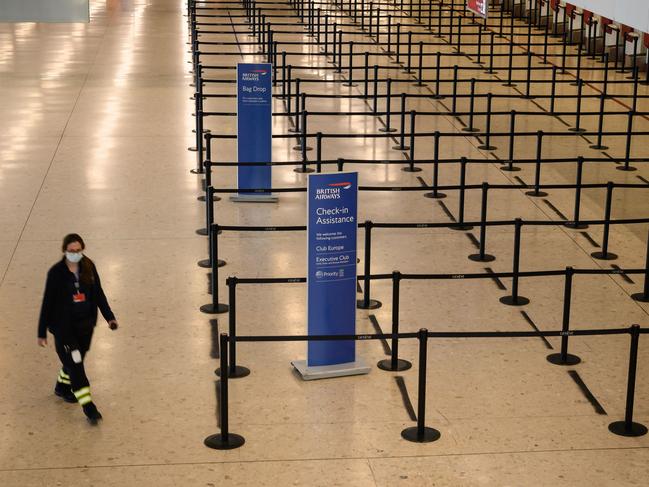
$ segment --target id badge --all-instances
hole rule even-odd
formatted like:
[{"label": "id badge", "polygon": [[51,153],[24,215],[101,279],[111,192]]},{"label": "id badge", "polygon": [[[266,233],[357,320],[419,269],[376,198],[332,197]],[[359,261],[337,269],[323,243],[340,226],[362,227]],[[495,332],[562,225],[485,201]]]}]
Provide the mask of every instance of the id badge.
[{"label": "id badge", "polygon": [[86,301],[86,297],[84,293],[82,293],[78,292],[78,293],[73,294],[73,302],[76,303],[82,303]]}]

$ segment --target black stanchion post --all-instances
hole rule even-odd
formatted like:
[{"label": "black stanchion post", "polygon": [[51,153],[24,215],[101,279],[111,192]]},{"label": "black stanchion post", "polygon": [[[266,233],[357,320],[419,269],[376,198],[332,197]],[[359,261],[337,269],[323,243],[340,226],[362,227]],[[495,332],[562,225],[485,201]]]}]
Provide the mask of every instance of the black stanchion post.
[{"label": "black stanchion post", "polygon": [[635,300],[642,302],[649,302],[649,233],[648,231],[647,242],[646,261],[645,265],[644,284],[643,291],[639,293],[635,293],[630,296]]},{"label": "black stanchion post", "polygon": [[518,294],[520,255],[521,237],[522,221],[519,217],[515,219],[514,234],[513,270],[512,285],[512,294],[500,298],[500,302],[507,305],[518,306],[529,304],[529,299]]},{"label": "black stanchion post", "polygon": [[382,132],[391,133],[397,130],[391,127],[391,91],[392,79],[388,78],[386,81],[386,102],[385,127],[378,128],[378,131]]},{"label": "black stanchion post", "polygon": [[482,65],[483,64],[481,59],[482,57],[482,33],[483,29],[482,24],[478,24],[477,45],[477,49],[476,60],[474,64]]},{"label": "black stanchion post", "polygon": [[391,355],[389,359],[380,360],[377,364],[378,368],[388,371],[402,371],[410,369],[413,365],[408,361],[399,359],[398,347],[399,343],[399,310],[401,273],[398,271],[393,271],[392,276],[392,320]]},{"label": "black stanchion post", "polygon": [[548,362],[558,365],[576,365],[582,361],[578,356],[568,353],[568,349],[569,337],[571,333],[569,328],[570,322],[572,283],[574,272],[573,267],[566,267],[565,272],[563,309],[561,340],[561,348],[560,353],[554,353],[547,356]]},{"label": "black stanchion post", "polygon": [[323,134],[321,132],[317,132],[316,135],[316,169],[317,173],[321,173],[322,159],[322,138]]},{"label": "black stanchion post", "polygon": [[218,224],[213,224],[210,229],[209,233],[211,246],[211,278],[210,282],[211,302],[200,307],[200,311],[207,314],[220,314],[228,311],[228,305],[218,302],[218,258],[218,238],[219,228]]},{"label": "black stanchion post", "polygon": [[606,95],[602,93],[600,96],[599,114],[598,119],[598,124],[597,143],[589,147],[597,150],[606,150],[609,148],[602,144],[605,107]]},{"label": "black stanchion post", "polygon": [[[228,401],[228,374],[223,374],[220,380],[219,387],[219,407],[220,433],[213,435],[207,437],[204,441],[205,446],[213,449],[222,450],[229,450],[239,448],[245,443],[245,439],[240,435],[229,432]],[[220,364],[222,370],[227,370],[228,364],[228,335],[224,333],[220,335]]]},{"label": "black stanchion post", "polygon": [[410,148],[409,162],[408,166],[402,168],[403,171],[408,172],[420,172],[422,169],[419,167],[414,166],[415,156],[415,145],[416,123],[416,111],[412,110],[410,112],[410,143],[409,150]]},{"label": "black stanchion post", "polygon": [[553,65],[552,68],[551,90],[550,101],[550,113],[553,114],[555,113],[556,99],[556,91],[557,71],[557,67]]},{"label": "black stanchion post", "polygon": [[[228,353],[229,357],[228,366],[228,378],[240,378],[248,376],[250,374],[250,370],[246,367],[237,364],[236,355],[236,288],[238,280],[236,277],[229,277],[225,280],[228,287],[229,303],[229,327],[228,331],[229,337],[229,349]],[[215,372],[216,376],[221,376],[222,369],[218,368]]]},{"label": "black stanchion post", "polygon": [[581,120],[582,95],[583,89],[583,80],[579,79],[577,81],[577,96],[576,101],[575,122],[575,126],[568,129],[570,131],[578,133],[582,133],[585,132],[585,129],[581,128],[580,124]]},{"label": "black stanchion post", "polygon": [[445,97],[440,94],[441,60],[441,53],[439,50],[436,54],[436,66],[435,68],[436,72],[434,96],[432,97],[435,99],[442,99]]},{"label": "black stanchion post", "polygon": [[458,77],[458,69],[459,69],[458,65],[454,65],[453,70],[452,94],[452,101],[451,114],[455,115],[457,112],[457,99]]},{"label": "black stanchion post", "polygon": [[538,197],[542,197],[547,196],[547,192],[540,191],[540,179],[542,159],[542,147],[544,132],[542,131],[537,131],[537,147],[536,152],[535,173],[535,177],[534,190],[525,192],[529,196]]},{"label": "black stanchion post", "polygon": [[424,46],[423,41],[419,41],[418,64],[418,74],[417,76],[418,82],[413,84],[414,86],[423,87],[427,86],[427,84],[423,82],[423,58]]},{"label": "black stanchion post", "polygon": [[348,45],[349,47],[349,57],[348,68],[349,72],[348,79],[347,83],[344,83],[343,86],[351,87],[355,87],[358,85],[354,81],[354,75],[353,56],[353,52],[354,42],[350,41]]},{"label": "black stanchion post", "polygon": [[437,199],[441,199],[446,198],[446,194],[442,193],[438,191],[439,165],[439,154],[441,135],[440,131],[435,131],[434,134],[433,164],[433,168],[432,185],[433,191],[429,193],[425,193],[424,196],[430,198]]},{"label": "black stanchion post", "polygon": [[512,36],[510,40],[509,48],[508,61],[508,78],[507,83],[505,83],[501,86],[512,87],[517,86],[512,81],[513,56],[514,46],[514,37]]},{"label": "black stanchion post", "polygon": [[484,150],[494,150],[498,148],[491,145],[491,128],[492,106],[493,94],[488,92],[486,99],[487,99],[486,110],[486,119],[485,123],[486,127],[485,132],[485,141],[483,145],[478,146],[479,149]]},{"label": "black stanchion post", "polygon": [[633,421],[633,416],[635,392],[635,388],[640,330],[639,325],[635,324],[630,327],[631,342],[630,346],[629,363],[627,382],[626,405],[624,421],[617,421],[609,424],[609,431],[617,435],[629,437],[636,437],[645,435],[648,431],[647,427],[642,424]]},{"label": "black stanchion post", "polygon": [[360,309],[379,309],[383,304],[377,300],[371,299],[371,238],[373,222],[367,219],[364,224],[365,235],[364,246],[364,265],[363,288],[363,299],[357,301],[357,307]]},{"label": "black stanchion post", "polygon": [[509,149],[509,155],[507,163],[507,166],[501,167],[501,170],[513,172],[522,170],[518,167],[513,165],[514,159],[514,147],[515,139],[516,111],[512,110],[510,113],[510,126]]},{"label": "black stanchion post", "polygon": [[479,132],[479,130],[474,127],[474,119],[475,97],[475,91],[476,81],[474,77],[470,81],[470,86],[469,109],[469,117],[468,126],[461,129],[466,132]]},{"label": "black stanchion post", "polygon": [[483,181],[482,185],[481,200],[480,233],[479,244],[479,252],[476,254],[472,254],[468,256],[469,260],[480,262],[488,262],[496,260],[494,256],[486,253],[486,236],[488,201],[488,195],[489,183]]},{"label": "black stanchion post", "polygon": [[369,52],[366,51],[364,54],[364,68],[363,66],[364,71],[363,92],[363,98],[367,99],[369,96]]},{"label": "black stanchion post", "polygon": [[403,64],[400,62],[401,42],[401,24],[397,22],[396,29],[396,52],[395,50],[396,57],[394,61],[393,60],[393,64]]},{"label": "black stanchion post", "polygon": [[410,148],[407,146],[405,146],[405,128],[406,106],[406,94],[401,92],[401,102],[400,125],[400,140],[399,145],[392,146],[394,150],[407,150]]},{"label": "black stanchion post", "polygon": [[427,353],[428,332],[427,329],[420,329],[418,333],[419,349],[418,391],[417,426],[404,429],[400,434],[405,440],[419,443],[436,441],[441,437],[441,433],[435,429],[425,426],[426,400],[426,385]]},{"label": "black stanchion post", "polygon": [[407,59],[406,68],[403,72],[406,74],[411,74],[413,73],[412,66],[412,32],[408,30],[407,37]]},{"label": "black stanchion post", "polygon": [[582,179],[584,160],[583,156],[579,156],[577,163],[577,169],[575,187],[575,197],[574,206],[573,221],[565,223],[565,226],[570,228],[577,229],[583,229],[588,228],[588,225],[580,222],[580,205],[582,185]]},{"label": "black stanchion post", "polygon": [[484,73],[489,74],[497,74],[497,73],[494,69],[494,51],[495,33],[492,31],[490,34],[490,46],[489,65],[489,69]]},{"label": "black stanchion post", "polygon": [[525,94],[522,98],[530,100],[536,98],[531,93],[531,84],[532,62],[532,53],[533,52],[529,51],[527,57],[526,83],[526,89]]},{"label": "black stanchion post", "polygon": [[601,249],[603,250],[591,253],[591,257],[602,260],[615,260],[618,256],[613,253],[608,251],[609,237],[610,224],[612,205],[612,199],[614,183],[609,181],[607,184],[604,223],[602,244]]},{"label": "black stanchion post", "polygon": [[378,85],[379,69],[378,65],[374,65],[373,68],[373,104],[372,109],[374,114],[376,114],[378,110]]},{"label": "black stanchion post", "polygon": [[472,229],[473,227],[464,223],[465,204],[466,182],[466,173],[467,161],[466,157],[461,157],[460,166],[460,181],[458,209],[458,216],[456,225],[451,226],[450,228],[455,230],[459,230],[463,231]]},{"label": "black stanchion post", "polygon": [[626,134],[625,161],[624,165],[615,167],[617,170],[626,171],[634,171],[638,169],[630,165],[631,150],[632,146],[633,128],[633,124],[635,112],[630,110],[628,113],[628,120]]}]

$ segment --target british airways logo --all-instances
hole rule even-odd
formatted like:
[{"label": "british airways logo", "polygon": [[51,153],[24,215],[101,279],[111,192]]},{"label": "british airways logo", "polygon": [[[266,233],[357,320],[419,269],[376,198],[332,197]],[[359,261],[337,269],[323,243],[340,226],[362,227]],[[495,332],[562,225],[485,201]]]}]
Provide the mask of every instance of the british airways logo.
[{"label": "british airways logo", "polygon": [[332,187],[340,187],[347,190],[348,189],[351,187],[352,183],[350,182],[341,182],[337,183],[332,183],[327,186]]}]

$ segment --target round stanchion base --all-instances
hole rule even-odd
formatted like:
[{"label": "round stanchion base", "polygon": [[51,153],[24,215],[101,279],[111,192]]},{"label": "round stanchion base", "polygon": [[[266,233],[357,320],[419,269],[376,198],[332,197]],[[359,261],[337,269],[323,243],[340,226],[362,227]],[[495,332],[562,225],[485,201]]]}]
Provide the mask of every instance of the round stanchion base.
[{"label": "round stanchion base", "polygon": [[418,83],[413,83],[412,87],[413,86],[418,87],[427,87],[428,85],[428,84],[421,82],[416,82]]},{"label": "round stanchion base", "polygon": [[485,73],[483,74],[498,74],[498,71],[492,70],[488,70],[483,72]]},{"label": "round stanchion base", "polygon": [[411,149],[410,148],[409,146],[405,146],[395,145],[397,146],[393,146],[392,149],[397,150],[403,151]]},{"label": "round stanchion base", "polygon": [[473,226],[464,224],[458,224],[456,225],[450,226],[449,228],[453,230],[462,231],[470,230],[474,228]]},{"label": "round stanchion base", "polygon": [[196,168],[190,170],[191,175],[192,174],[204,174],[204,170],[202,169],[194,169]]},{"label": "round stanchion base", "polygon": [[447,195],[443,193],[439,192],[435,193],[433,192],[429,192],[431,193],[425,193],[423,196],[427,198],[436,199],[443,199],[447,197]]},{"label": "round stanchion base", "polygon": [[211,303],[200,306],[200,311],[206,314],[221,314],[225,313],[229,311],[229,305],[222,303],[217,303],[216,306]]},{"label": "round stanchion base", "polygon": [[224,437],[220,434],[211,435],[204,440],[204,445],[210,448],[220,450],[229,450],[238,448],[244,445],[245,439],[241,436],[233,433],[229,433],[227,437]]},{"label": "round stanchion base", "polygon": [[[204,259],[199,261],[198,261],[197,265],[202,268],[211,268],[211,264],[210,259]],[[217,261],[217,267],[224,267],[227,263],[223,260],[219,259]]]},{"label": "round stanchion base", "polygon": [[511,295],[507,296],[504,296],[499,299],[500,302],[506,305],[513,306],[521,306],[529,304],[530,300],[526,297],[520,296],[515,297]]},{"label": "round stanchion base", "polygon": [[607,252],[605,255],[602,251],[592,252],[591,255],[592,257],[601,260],[615,260],[618,258],[617,254],[611,253],[613,252]]},{"label": "round stanchion base", "polygon": [[497,148],[496,146],[486,145],[485,145],[478,146],[478,149],[483,150],[496,150]]},{"label": "round stanchion base", "polygon": [[388,133],[392,133],[397,131],[397,129],[393,128],[379,128],[378,130],[379,132]]},{"label": "round stanchion base", "polygon": [[496,259],[494,255],[488,254],[484,254],[484,256],[482,256],[478,253],[479,254],[472,254],[468,256],[469,259],[476,262],[490,262],[495,260]]},{"label": "round stanchion base", "polygon": [[530,95],[525,95],[521,96],[521,99],[528,100],[532,100],[536,99],[536,96]]},{"label": "round stanchion base", "polygon": [[555,365],[568,366],[579,364],[581,361],[580,357],[572,354],[567,354],[565,360],[563,360],[561,353],[554,353],[550,354],[546,357],[547,361]]},{"label": "round stanchion base", "polygon": [[421,172],[422,170],[422,168],[414,166],[413,167],[409,166],[402,168],[401,170],[405,172],[413,172],[411,173],[417,172]]},{"label": "round stanchion base", "polygon": [[[298,146],[294,146],[293,149],[295,151],[301,151],[303,150],[302,148],[299,144]],[[310,147],[306,147],[304,150],[306,151],[310,151],[313,149]]]},{"label": "round stanchion base", "polygon": [[503,171],[512,172],[516,172],[521,170],[521,168],[516,166],[509,166],[507,165],[500,168]]},{"label": "round stanchion base", "polygon": [[[203,202],[207,201],[206,200],[205,194],[201,196],[197,197],[197,200]],[[212,201],[216,202],[221,201],[221,197],[214,195]]]},{"label": "round stanchion base", "polygon": [[356,87],[359,85],[355,83],[343,83],[343,86],[348,87]]},{"label": "round stanchion base", "polygon": [[473,133],[480,132],[480,129],[479,129],[472,127],[465,127],[461,129],[463,130],[461,131],[466,132]]},{"label": "round stanchion base", "polygon": [[402,438],[406,440],[411,442],[424,443],[433,442],[441,438],[441,433],[437,430],[428,427],[424,427],[423,434],[420,436],[418,427],[415,426],[404,429],[401,433]]},{"label": "round stanchion base", "polygon": [[446,97],[447,96],[443,95],[436,94],[431,97],[431,98],[437,100],[442,100],[446,98]]},{"label": "round stanchion base", "polygon": [[296,168],[293,171],[297,173],[310,173],[315,172],[315,170],[311,168],[307,167],[306,168],[300,167]]},{"label": "round stanchion base", "polygon": [[649,303],[649,294],[639,293],[635,293],[631,295],[631,298],[639,302],[644,302]]},{"label": "round stanchion base", "polygon": [[636,167],[630,166],[617,166],[616,169],[620,171],[636,171],[637,169]]},{"label": "round stanchion base", "polygon": [[369,302],[368,306],[365,305],[365,301],[363,299],[359,299],[358,301],[357,299],[357,308],[360,309],[376,309],[381,308],[382,304],[379,300],[370,299]]},{"label": "round stanchion base", "polygon": [[195,232],[197,235],[206,236],[208,235],[208,231],[207,228],[199,228],[201,229],[197,229]]},{"label": "round stanchion base", "polygon": [[378,362],[377,365],[378,368],[385,371],[403,371],[408,370],[412,367],[412,363],[408,361],[402,359],[398,359],[395,367],[393,368],[392,359],[385,359]]},{"label": "round stanchion base", "polygon": [[609,424],[608,428],[611,433],[621,436],[632,437],[637,437],[645,435],[648,431],[647,427],[639,423],[633,422],[627,428],[627,423],[624,421],[617,421]]},{"label": "round stanchion base", "polygon": [[609,148],[610,147],[603,145],[599,145],[596,144],[588,146],[592,149],[599,150],[608,150]]},{"label": "round stanchion base", "polygon": [[[230,379],[242,378],[251,374],[250,369],[244,366],[236,365],[234,370],[230,367],[227,369],[229,370],[228,377]],[[221,376],[221,369],[217,368],[214,375]]]},{"label": "round stanchion base", "polygon": [[525,194],[529,196],[536,197],[543,197],[548,196],[548,192],[538,191],[532,190],[534,191],[527,191]]},{"label": "round stanchion base", "polygon": [[502,85],[502,86],[507,87],[515,87],[518,85],[515,83],[505,83],[503,84]]},{"label": "round stanchion base", "polygon": [[573,229],[585,229],[589,228],[588,224],[581,223],[572,221],[574,222],[566,222],[564,225],[565,227]]},{"label": "round stanchion base", "polygon": [[572,127],[567,129],[569,130],[568,131],[576,133],[582,133],[586,132],[586,129],[582,128]]}]

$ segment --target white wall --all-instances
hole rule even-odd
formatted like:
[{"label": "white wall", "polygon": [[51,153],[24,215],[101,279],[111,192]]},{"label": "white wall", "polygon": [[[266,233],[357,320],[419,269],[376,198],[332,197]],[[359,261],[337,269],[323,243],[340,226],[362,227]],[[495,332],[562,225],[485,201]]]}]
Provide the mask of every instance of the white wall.
[{"label": "white wall", "polygon": [[0,21],[7,22],[89,22],[89,0],[0,0]]},{"label": "white wall", "polygon": [[643,32],[649,32],[649,0],[569,0],[569,3],[576,5],[613,20],[627,25]]}]

